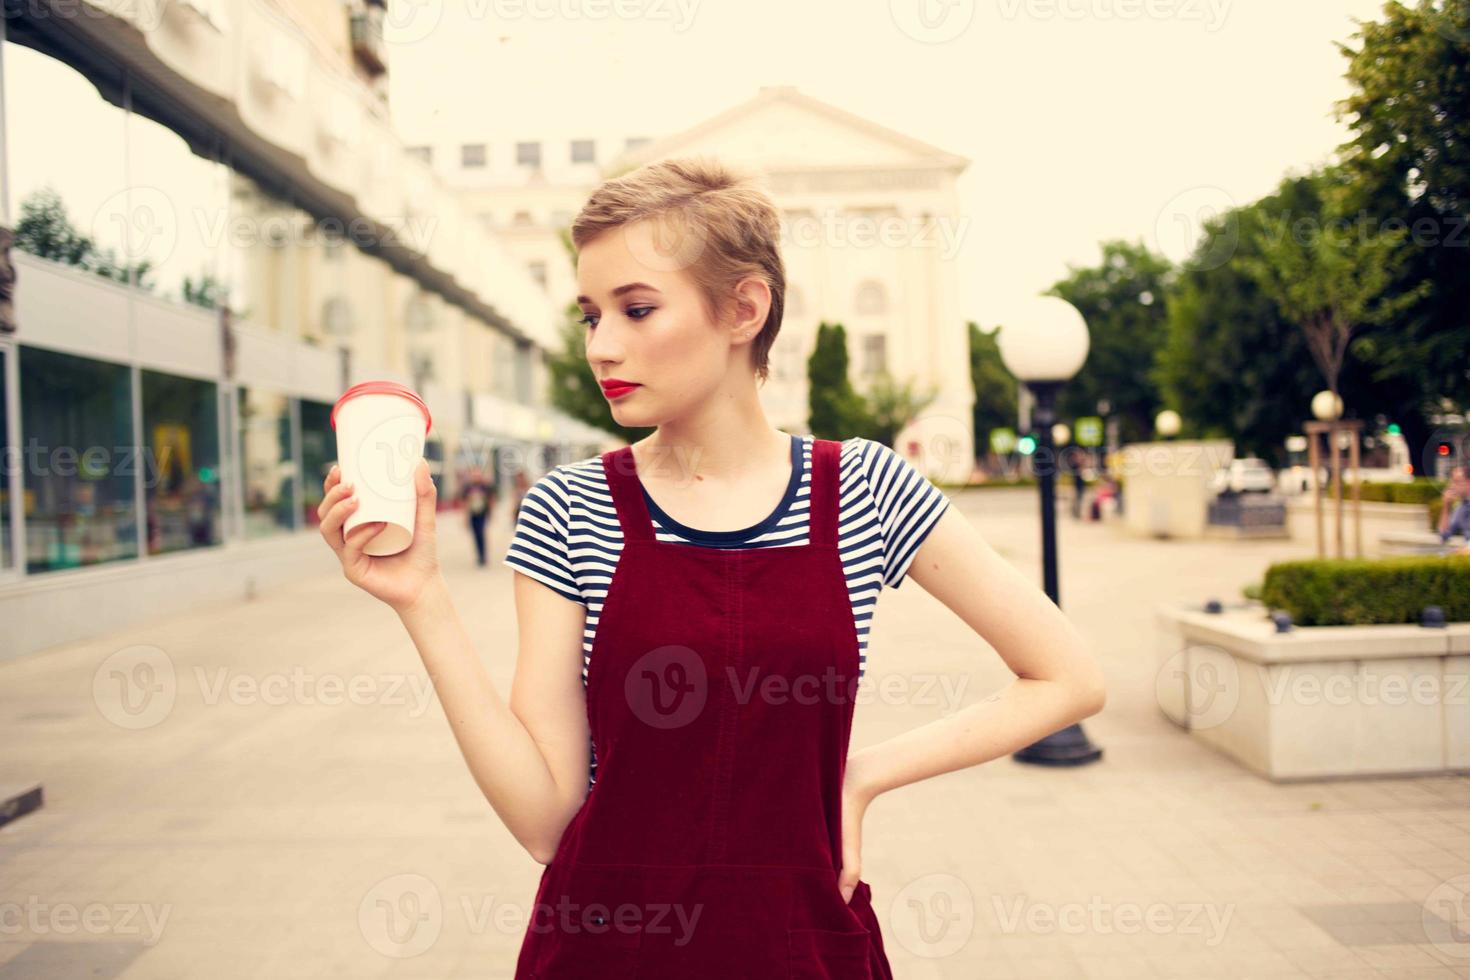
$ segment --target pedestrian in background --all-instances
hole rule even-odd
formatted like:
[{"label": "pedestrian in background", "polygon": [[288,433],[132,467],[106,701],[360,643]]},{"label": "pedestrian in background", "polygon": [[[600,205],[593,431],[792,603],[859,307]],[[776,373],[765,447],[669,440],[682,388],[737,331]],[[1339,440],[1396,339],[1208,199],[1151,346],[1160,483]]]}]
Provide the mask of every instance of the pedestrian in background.
[{"label": "pedestrian in background", "polygon": [[1467,545],[1470,545],[1470,468],[1462,464],[1451,470],[1449,483],[1443,494],[1438,531],[1442,542],[1447,543],[1452,536],[1458,534],[1467,539]]},{"label": "pedestrian in background", "polygon": [[482,567],[487,564],[486,526],[492,514],[496,487],[494,482],[486,478],[484,471],[477,467],[472,469],[461,490],[461,498],[465,505],[470,528],[474,540],[477,556],[477,565]]}]

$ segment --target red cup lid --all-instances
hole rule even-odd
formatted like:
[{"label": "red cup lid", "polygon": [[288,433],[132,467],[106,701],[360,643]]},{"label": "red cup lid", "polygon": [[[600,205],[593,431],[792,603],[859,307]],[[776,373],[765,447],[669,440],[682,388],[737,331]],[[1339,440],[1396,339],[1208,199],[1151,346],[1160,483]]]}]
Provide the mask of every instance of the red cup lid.
[{"label": "red cup lid", "polygon": [[430,428],[432,421],[428,406],[418,394],[408,387],[396,382],[384,380],[369,380],[351,386],[334,404],[329,421],[334,431],[337,412],[346,401],[358,395],[367,394],[390,394],[405,398],[416,404],[424,416],[426,435]]}]

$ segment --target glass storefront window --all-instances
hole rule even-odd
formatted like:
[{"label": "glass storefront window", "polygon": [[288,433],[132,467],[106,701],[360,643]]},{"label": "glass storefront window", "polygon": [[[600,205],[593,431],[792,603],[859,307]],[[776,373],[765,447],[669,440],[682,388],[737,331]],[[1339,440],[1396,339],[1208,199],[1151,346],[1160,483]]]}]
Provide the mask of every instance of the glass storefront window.
[{"label": "glass storefront window", "polygon": [[319,522],[316,510],[323,497],[322,487],[331,466],[337,459],[335,433],[330,424],[331,404],[302,400],[299,408],[301,431],[303,481],[303,526],[314,529]]},{"label": "glass storefront window", "polygon": [[19,462],[23,469],[27,572],[43,572],[136,557],[138,553],[135,484],[136,467],[140,465],[132,432],[130,368],[124,366],[25,346],[19,353],[21,436]]},{"label": "glass storefront window", "polygon": [[295,529],[294,468],[292,447],[290,398],[280,393],[242,386],[238,389],[239,417],[245,533],[246,538],[261,538]]},{"label": "glass storefront window", "polygon": [[147,547],[150,555],[220,544],[222,540],[220,487],[220,461],[217,412],[217,385],[144,369],[141,373],[143,428],[146,440],[144,463]]},{"label": "glass storefront window", "polygon": [[9,433],[8,390],[8,370],[11,354],[7,349],[0,349],[0,462],[4,462],[0,469],[0,570],[11,571],[13,567],[10,478],[18,467],[19,459],[12,457]]}]

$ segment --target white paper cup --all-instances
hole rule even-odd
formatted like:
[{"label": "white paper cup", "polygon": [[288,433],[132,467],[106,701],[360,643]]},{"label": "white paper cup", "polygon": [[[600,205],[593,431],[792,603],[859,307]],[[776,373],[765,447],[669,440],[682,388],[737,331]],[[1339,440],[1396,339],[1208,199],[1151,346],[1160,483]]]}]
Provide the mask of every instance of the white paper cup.
[{"label": "white paper cup", "polygon": [[365,555],[386,556],[404,551],[412,542],[417,504],[415,471],[423,457],[425,439],[432,422],[427,406],[417,394],[405,386],[389,381],[366,381],[349,388],[335,403],[330,421],[336,433],[338,463],[342,481],[354,484],[358,505],[344,523],[344,536],[363,523],[387,522],[364,547]]}]

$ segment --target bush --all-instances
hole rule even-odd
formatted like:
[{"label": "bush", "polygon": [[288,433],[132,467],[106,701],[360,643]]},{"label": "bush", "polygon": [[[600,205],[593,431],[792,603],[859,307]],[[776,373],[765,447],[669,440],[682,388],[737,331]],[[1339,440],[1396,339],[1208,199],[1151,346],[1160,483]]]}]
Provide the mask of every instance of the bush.
[{"label": "bush", "polygon": [[1403,556],[1381,559],[1314,559],[1275,563],[1267,569],[1260,596],[1268,607],[1289,612],[1295,624],[1304,626],[1418,623],[1424,606],[1442,606],[1447,621],[1470,621],[1470,556]]},{"label": "bush", "polygon": [[[1364,482],[1360,488],[1360,499],[1365,502],[1381,502],[1415,504],[1427,504],[1439,499],[1443,492],[1443,482],[1427,478],[1416,478],[1412,482],[1390,483]],[[1345,501],[1351,497],[1351,488],[1345,481],[1343,489]]]},{"label": "bush", "polygon": [[[1416,504],[1425,506],[1428,525],[1431,530],[1437,529],[1442,501],[1444,481],[1419,477],[1410,482],[1393,483],[1365,482],[1360,485],[1360,498],[1361,502]],[[1344,482],[1343,491],[1345,503],[1351,500],[1351,486]],[[1330,484],[1324,488],[1324,499],[1329,502],[1333,499]]]}]

